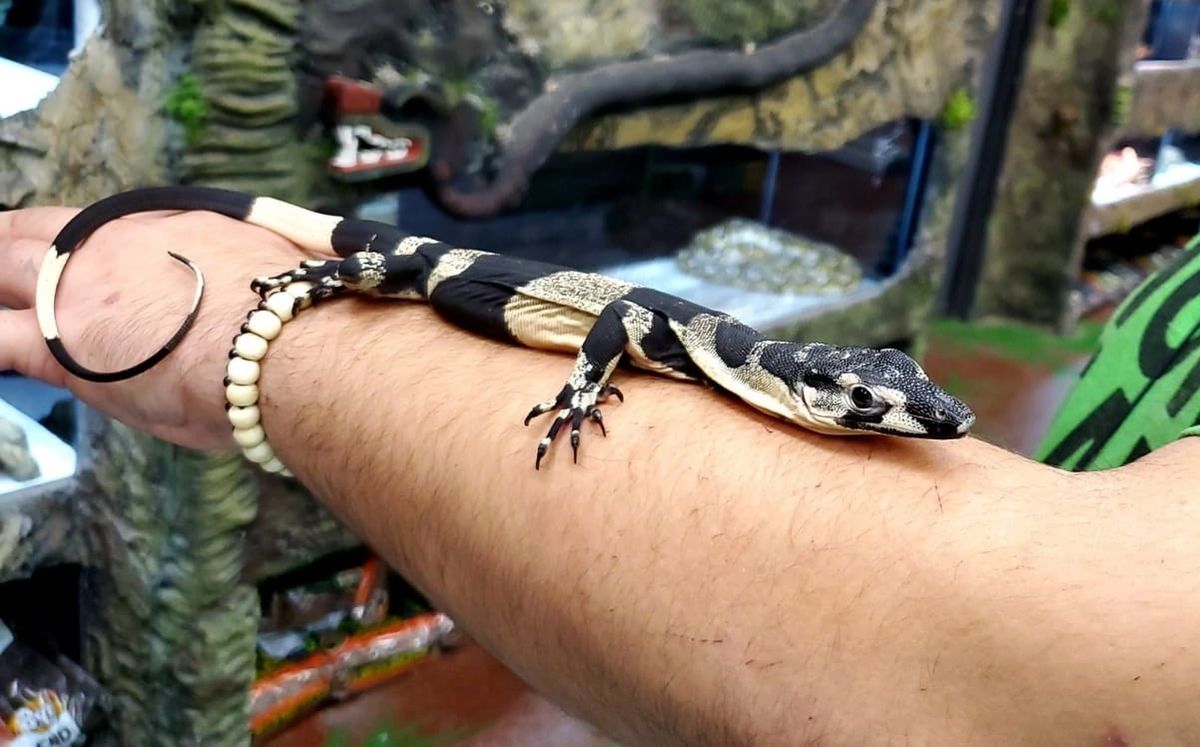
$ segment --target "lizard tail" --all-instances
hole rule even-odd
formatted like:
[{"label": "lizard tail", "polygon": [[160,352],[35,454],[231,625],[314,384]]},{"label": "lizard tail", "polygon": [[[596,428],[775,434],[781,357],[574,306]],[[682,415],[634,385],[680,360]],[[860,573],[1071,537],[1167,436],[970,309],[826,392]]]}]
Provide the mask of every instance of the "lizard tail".
[{"label": "lizard tail", "polygon": [[51,354],[72,375],[85,380],[97,382],[111,382],[131,378],[147,370],[162,360],[176,347],[193,324],[198,314],[204,289],[204,277],[199,268],[189,260],[173,252],[169,252],[170,256],[188,267],[196,278],[195,292],[190,310],[180,326],[168,341],[147,358],[129,367],[114,371],[98,371],[83,365],[67,351],[60,337],[55,314],[55,302],[61,278],[72,252],[94,231],[107,222],[129,214],[159,210],[209,210],[242,220],[248,215],[253,200],[251,196],[224,190],[195,187],[171,187],[133,190],[104,199],[83,210],[62,229],[49,249],[39,271],[36,287],[35,306],[39,328]]}]

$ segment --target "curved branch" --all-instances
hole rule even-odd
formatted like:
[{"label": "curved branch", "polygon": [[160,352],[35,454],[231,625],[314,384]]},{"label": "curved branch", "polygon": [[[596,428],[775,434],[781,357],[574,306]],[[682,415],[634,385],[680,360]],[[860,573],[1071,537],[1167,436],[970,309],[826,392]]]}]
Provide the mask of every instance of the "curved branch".
[{"label": "curved branch", "polygon": [[723,91],[760,89],[820,65],[845,49],[854,40],[874,10],[876,0],[844,0],[837,10],[818,26],[786,36],[753,52],[699,50],[678,54],[662,60],[646,59],[616,63],[557,79],[555,87],[533,100],[510,124],[511,140],[506,144],[497,177],[478,192],[463,192],[444,182],[438,188],[439,199],[447,209],[466,217],[486,217],[518,202],[527,188],[529,177],[548,160],[568,132],[585,117],[617,104],[630,105],[678,95],[699,96]]}]

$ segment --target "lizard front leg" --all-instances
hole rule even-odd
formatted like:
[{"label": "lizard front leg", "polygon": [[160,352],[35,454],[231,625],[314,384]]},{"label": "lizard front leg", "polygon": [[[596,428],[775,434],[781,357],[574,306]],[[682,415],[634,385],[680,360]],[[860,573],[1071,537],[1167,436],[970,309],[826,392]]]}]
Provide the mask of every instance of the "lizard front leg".
[{"label": "lizard front leg", "polygon": [[336,259],[327,260],[305,260],[295,269],[284,272],[274,276],[262,276],[254,278],[250,287],[265,301],[268,295],[287,289],[294,284],[304,284],[307,290],[304,294],[297,294],[293,315],[301,308],[336,295],[345,289],[337,271],[344,260]]},{"label": "lizard front leg", "polygon": [[619,300],[611,303],[602,310],[582,344],[571,373],[566,383],[555,398],[535,405],[523,421],[528,425],[534,418],[550,411],[558,410],[546,436],[538,444],[535,468],[540,470],[540,464],[564,424],[571,423],[570,437],[574,458],[577,463],[581,424],[588,418],[600,427],[602,435],[606,435],[602,414],[598,406],[612,395],[623,402],[623,396],[619,389],[608,383],[610,376],[626,352],[640,353],[640,341],[648,329],[651,312],[627,300]]}]

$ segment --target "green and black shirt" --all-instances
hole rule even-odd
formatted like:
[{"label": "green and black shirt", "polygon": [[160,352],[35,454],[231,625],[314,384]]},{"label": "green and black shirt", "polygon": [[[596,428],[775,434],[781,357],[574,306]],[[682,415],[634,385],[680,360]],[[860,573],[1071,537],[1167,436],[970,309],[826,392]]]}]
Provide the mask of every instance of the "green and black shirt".
[{"label": "green and black shirt", "polygon": [[1071,470],[1098,470],[1122,465],[1185,435],[1200,435],[1200,235],[1191,241],[1181,255],[1145,280],[1114,313],[1102,334],[1099,348],[1056,415],[1035,457],[1045,463]]}]

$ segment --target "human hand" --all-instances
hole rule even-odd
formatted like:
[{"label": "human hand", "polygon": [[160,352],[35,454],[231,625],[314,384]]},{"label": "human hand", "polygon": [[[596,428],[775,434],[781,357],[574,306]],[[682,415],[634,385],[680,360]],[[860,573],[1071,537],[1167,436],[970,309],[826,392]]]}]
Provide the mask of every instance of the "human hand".
[{"label": "human hand", "polygon": [[58,293],[57,316],[63,343],[84,365],[101,370],[120,369],[149,355],[174,333],[189,309],[195,280],[185,266],[167,257],[168,249],[191,259],[205,275],[206,289],[197,320],[178,347],[152,370],[126,381],[98,384],[72,377],[53,359],[38,329],[33,304],[38,268],[57,233],[77,211],[69,208],[33,208],[0,213],[0,308],[0,349],[0,370],[11,370],[69,389],[81,399],[106,414],[166,440],[196,449],[221,449],[233,446],[224,411],[224,370],[231,341],[258,298],[249,288],[252,277],[288,270],[311,255],[274,233],[208,212],[146,213],[119,219],[102,227],[71,255]]}]

